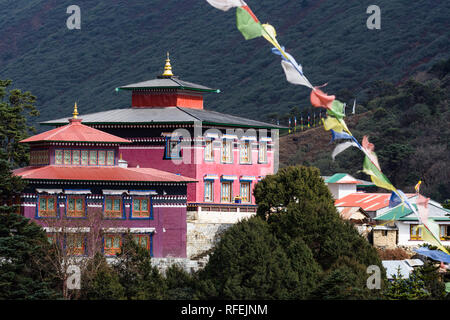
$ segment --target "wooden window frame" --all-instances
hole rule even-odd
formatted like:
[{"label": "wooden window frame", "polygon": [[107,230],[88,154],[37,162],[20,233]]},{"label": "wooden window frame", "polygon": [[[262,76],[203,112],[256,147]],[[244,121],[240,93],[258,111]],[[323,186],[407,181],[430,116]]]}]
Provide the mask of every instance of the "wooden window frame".
[{"label": "wooden window frame", "polygon": [[[113,150],[110,150],[106,151],[106,165],[109,166],[114,166],[115,162],[115,152]],[[112,154],[112,162],[107,161],[110,159],[109,155]]]},{"label": "wooden window frame", "polygon": [[[418,225],[416,224],[411,224],[410,227],[410,241],[423,241],[423,238],[421,234],[418,234],[414,235],[413,232],[413,228],[417,228]],[[416,232],[419,231],[417,232],[421,233],[421,229],[417,229]]]},{"label": "wooden window frame", "polygon": [[[150,197],[134,196],[132,197],[131,210],[131,215],[130,219],[152,219],[152,204],[151,199]],[[147,211],[142,211],[142,200],[147,200]],[[135,200],[139,200],[139,206],[140,210],[138,212],[137,210],[137,214],[134,206]]]},{"label": "wooden window frame", "polygon": [[[55,165],[63,165],[64,163],[64,150],[62,149],[55,149],[55,154],[54,161]],[[61,155],[61,161],[59,162],[57,161],[59,152]]]},{"label": "wooden window frame", "polygon": [[[268,143],[265,141],[261,141],[260,143],[259,141],[258,156],[258,163],[260,163],[265,164],[263,163],[268,163]],[[264,146],[264,148],[261,147]]]},{"label": "wooden window frame", "polygon": [[[204,183],[204,202],[209,202],[207,203],[214,202],[214,180],[205,180]],[[211,185],[210,190],[210,200],[207,200],[206,185],[206,184],[210,184]]]},{"label": "wooden window frame", "polygon": [[[250,203],[252,202],[251,187],[251,182],[249,181],[241,181],[240,184],[240,196],[243,204],[244,203]],[[243,185],[248,185],[248,190],[247,188],[248,193],[247,194],[247,198],[244,198],[242,193],[243,187]]]},{"label": "wooden window frame", "polygon": [[[170,138],[166,138],[165,155],[165,159],[180,159],[182,158],[181,151],[181,140],[179,139],[172,139],[169,137]],[[178,152],[176,155],[174,152],[171,143],[175,143],[175,147],[176,149],[179,144]]]},{"label": "wooden window frame", "polygon": [[[80,165],[81,163],[81,151],[79,150],[72,150],[72,165]],[[78,161],[76,164],[75,159],[75,154],[78,153]]]},{"label": "wooden window frame", "polygon": [[[450,236],[449,232],[450,224],[441,224],[440,226],[439,224],[440,234],[440,240],[446,241],[450,241]],[[442,228],[448,229],[447,230],[445,236],[442,232]]]},{"label": "wooden window frame", "polygon": [[[86,208],[85,197],[83,196],[67,196],[66,203],[66,217],[71,218],[82,218],[86,217]],[[76,203],[78,199],[82,199],[82,209],[77,211],[76,207]],[[70,210],[69,207],[69,202],[70,200],[74,200],[74,210]]]},{"label": "wooden window frame", "polygon": [[[54,218],[58,217],[58,213],[57,211],[58,207],[58,203],[57,196],[49,195],[39,195],[38,198],[38,202],[37,207],[38,205],[37,211],[39,219],[40,218]],[[54,200],[54,209],[49,211],[48,206],[48,201],[50,198]],[[42,199],[46,199],[46,210],[41,210],[41,201]]]},{"label": "wooden window frame", "polygon": [[[111,219],[122,219],[123,217],[123,198],[120,196],[105,196],[104,203],[103,212],[104,218]],[[107,210],[107,203],[106,205],[107,200],[111,200],[112,202],[112,210]],[[114,203],[115,201],[119,201],[119,211],[114,210]]]},{"label": "wooden window frame", "polygon": [[211,139],[206,139],[205,142],[204,160],[210,162],[214,161],[214,141]]},{"label": "wooden window frame", "polygon": [[[103,251],[105,255],[110,256],[115,256],[116,254],[121,252],[122,244],[122,236],[119,234],[105,234],[103,237]],[[114,241],[117,237],[119,240],[119,247],[115,247],[114,245],[115,241]],[[106,247],[108,239],[111,239],[111,244],[112,246],[108,248]]]},{"label": "wooden window frame", "polygon": [[[107,157],[106,151],[107,150],[98,150],[97,155],[97,162],[99,166],[106,166],[106,160],[107,162],[106,155]],[[104,156],[103,159],[104,160],[103,163],[100,163],[100,156],[101,152]]]},{"label": "wooden window frame", "polygon": [[[98,150],[89,150],[89,166],[97,166],[98,164]],[[91,154],[94,154],[95,152],[95,161],[96,159],[95,163],[91,162],[92,156],[91,158]]]},{"label": "wooden window frame", "polygon": [[[90,160],[90,155],[89,150],[81,150],[80,155],[80,164],[84,166],[89,166]],[[86,161],[84,164],[83,159],[83,153],[86,154],[87,154]]]},{"label": "wooden window frame", "polygon": [[[231,181],[222,181],[221,184],[221,203],[232,203],[233,201],[233,191],[232,193],[233,187],[233,182]],[[224,185],[227,184],[229,185],[229,201],[224,201]]]},{"label": "wooden window frame", "polygon": [[[234,141],[230,139],[223,139],[222,144],[221,162],[225,164],[232,164],[233,162],[233,149]],[[229,155],[227,156],[228,151],[229,151]]]},{"label": "wooden window frame", "polygon": [[[134,234],[132,235],[133,241],[135,241],[138,245],[143,247],[144,248],[150,253],[152,253],[152,235],[148,233],[144,233],[140,234]],[[147,246],[145,247],[141,245],[141,239],[144,239],[142,238],[147,238]],[[136,239],[138,239],[140,240],[136,242]]]},{"label": "wooden window frame", "polygon": [[[70,256],[82,256],[86,255],[86,235],[83,233],[79,234],[75,233],[71,234],[67,234],[65,237],[65,247],[66,253]],[[75,247],[71,248],[70,245],[71,241],[75,239],[76,240],[81,239],[81,247]]]},{"label": "wooden window frame", "polygon": [[[250,141],[242,141],[240,145],[240,164],[252,164],[252,146]],[[243,153],[245,148],[247,148],[247,159],[244,159],[243,157]]]}]

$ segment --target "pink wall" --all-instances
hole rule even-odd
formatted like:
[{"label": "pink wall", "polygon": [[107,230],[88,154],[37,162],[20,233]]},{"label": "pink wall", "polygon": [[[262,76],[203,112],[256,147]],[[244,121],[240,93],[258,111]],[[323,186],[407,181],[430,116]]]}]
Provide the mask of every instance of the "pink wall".
[{"label": "pink wall", "polygon": [[[92,231],[102,228],[155,228],[153,235],[153,257],[186,257],[186,207],[181,205],[175,206],[153,203],[153,219],[133,219],[129,219],[130,207],[125,206],[126,219],[96,219],[91,217],[95,216],[101,218],[102,208],[88,206],[87,211],[88,219],[82,219],[76,218],[68,219],[64,217],[64,207],[59,207],[60,218],[40,218],[36,219],[36,201],[31,200],[26,200],[22,205],[24,216],[34,221],[43,227],[90,227]],[[102,205],[102,200],[100,199],[94,202],[89,202],[89,204],[98,205]]]},{"label": "pink wall", "polygon": [[[130,167],[134,167],[138,165],[141,167],[150,167],[174,173],[178,173],[184,176],[196,179],[197,183],[188,184],[188,191],[187,198],[190,203],[204,203],[204,175],[217,175],[219,179],[214,180],[214,203],[220,203],[221,195],[220,179],[221,175],[233,175],[237,177],[232,186],[233,197],[240,195],[240,176],[252,176],[256,178],[272,174],[274,170],[274,154],[270,149],[267,155],[268,163],[258,163],[258,149],[252,150],[252,164],[240,164],[239,147],[233,149],[233,163],[229,164],[221,163],[221,148],[214,148],[214,161],[204,161],[204,148],[194,149],[191,147],[182,149],[183,160],[169,160],[164,159],[164,154],[165,150],[163,145],[157,146],[148,146],[143,145],[134,147],[124,146],[120,147],[123,159],[127,161]],[[197,150],[197,154],[198,164],[194,164],[194,151]],[[257,180],[251,182],[252,194]],[[256,203],[252,195],[252,204]],[[188,148],[193,152],[186,152]]]}]

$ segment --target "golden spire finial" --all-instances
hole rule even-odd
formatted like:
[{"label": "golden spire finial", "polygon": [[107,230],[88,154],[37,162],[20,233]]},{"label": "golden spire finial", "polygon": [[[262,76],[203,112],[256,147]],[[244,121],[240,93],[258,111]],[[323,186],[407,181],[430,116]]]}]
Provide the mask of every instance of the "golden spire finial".
[{"label": "golden spire finial", "polygon": [[170,62],[169,56],[169,52],[167,52],[167,57],[164,69],[164,74],[163,72],[162,76],[173,76],[172,69]]},{"label": "golden spire finial", "polygon": [[75,102],[73,114],[73,118],[76,119],[77,119],[78,113],[79,115],[77,108],[77,103]]}]

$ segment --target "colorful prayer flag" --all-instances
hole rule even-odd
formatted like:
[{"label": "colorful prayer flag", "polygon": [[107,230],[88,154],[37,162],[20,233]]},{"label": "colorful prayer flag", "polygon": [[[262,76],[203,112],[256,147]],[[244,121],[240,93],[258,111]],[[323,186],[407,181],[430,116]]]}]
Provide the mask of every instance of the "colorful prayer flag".
[{"label": "colorful prayer flag", "polygon": [[336,156],[342,152],[350,147],[358,147],[358,145],[353,141],[346,141],[348,142],[341,143],[337,145],[333,151],[331,156],[334,162]]},{"label": "colorful prayer flag", "polygon": [[405,199],[407,199],[406,195],[400,190],[395,191],[397,192],[392,192],[389,201],[389,208],[391,208],[395,207],[404,201],[401,200],[403,199],[397,194],[399,194]]},{"label": "colorful prayer flag", "polygon": [[344,121],[339,121],[339,120],[333,117],[328,116],[323,122],[324,124],[324,129],[328,131],[332,129],[337,132],[348,131],[348,129]]},{"label": "colorful prayer flag", "polygon": [[421,183],[423,182],[421,181],[420,181],[416,184],[415,189],[416,193],[419,193]]},{"label": "colorful prayer flag", "polygon": [[363,164],[363,172],[371,176],[371,181],[377,186],[388,190],[395,191],[396,191],[396,188],[391,184],[387,178],[370,160],[366,155]]},{"label": "colorful prayer flag", "polygon": [[337,100],[333,100],[331,104],[331,109],[330,107],[327,111],[328,114],[333,116],[338,119],[343,119],[345,115],[344,110],[344,104],[341,102]]},{"label": "colorful prayer flag", "polygon": [[237,27],[247,41],[248,40],[253,39],[262,36],[264,30],[261,24],[257,18],[248,6],[243,6],[241,7],[237,7],[236,14],[236,23]]},{"label": "colorful prayer flag", "polygon": [[246,4],[244,1],[240,0],[206,0],[210,5],[218,9],[223,11],[227,11],[231,8],[236,7],[246,6]]},{"label": "colorful prayer flag", "polygon": [[439,225],[430,219],[426,222],[426,225],[424,224],[418,226],[417,229],[421,229],[422,231],[422,236],[423,240],[437,247],[442,251],[448,254],[450,254],[449,253],[442,244],[439,239]]},{"label": "colorful prayer flag", "polygon": [[335,98],[335,95],[329,96],[316,87],[311,91],[310,98],[311,104],[316,107],[324,107],[328,109],[332,109],[332,104]]},{"label": "colorful prayer flag", "polygon": [[330,143],[336,140],[344,139],[348,139],[352,140],[353,138],[352,136],[344,132],[336,132],[335,130],[331,129],[332,137]]},{"label": "colorful prayer flag", "polygon": [[427,198],[419,194],[416,201],[416,206],[417,204],[419,218],[422,222],[423,223],[427,221],[428,219],[428,211],[429,211],[428,207],[428,203],[430,199],[431,198]]}]

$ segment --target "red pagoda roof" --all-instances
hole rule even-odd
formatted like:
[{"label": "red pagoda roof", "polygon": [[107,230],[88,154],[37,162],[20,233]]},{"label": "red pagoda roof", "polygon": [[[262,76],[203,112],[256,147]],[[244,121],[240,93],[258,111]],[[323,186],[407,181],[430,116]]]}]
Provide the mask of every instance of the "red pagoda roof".
[{"label": "red pagoda roof", "polygon": [[151,168],[128,168],[118,167],[68,166],[51,166],[37,167],[31,166],[17,169],[13,171],[13,174],[28,180],[65,180],[88,181],[145,182],[182,182],[187,183],[192,182],[196,182],[196,180],[182,176]]},{"label": "red pagoda roof", "polygon": [[51,141],[56,142],[88,142],[111,143],[131,143],[131,141],[121,138],[82,124],[80,119],[73,119],[69,119],[69,123],[70,124],[60,127],[41,133],[20,141],[22,143],[27,143]]}]

